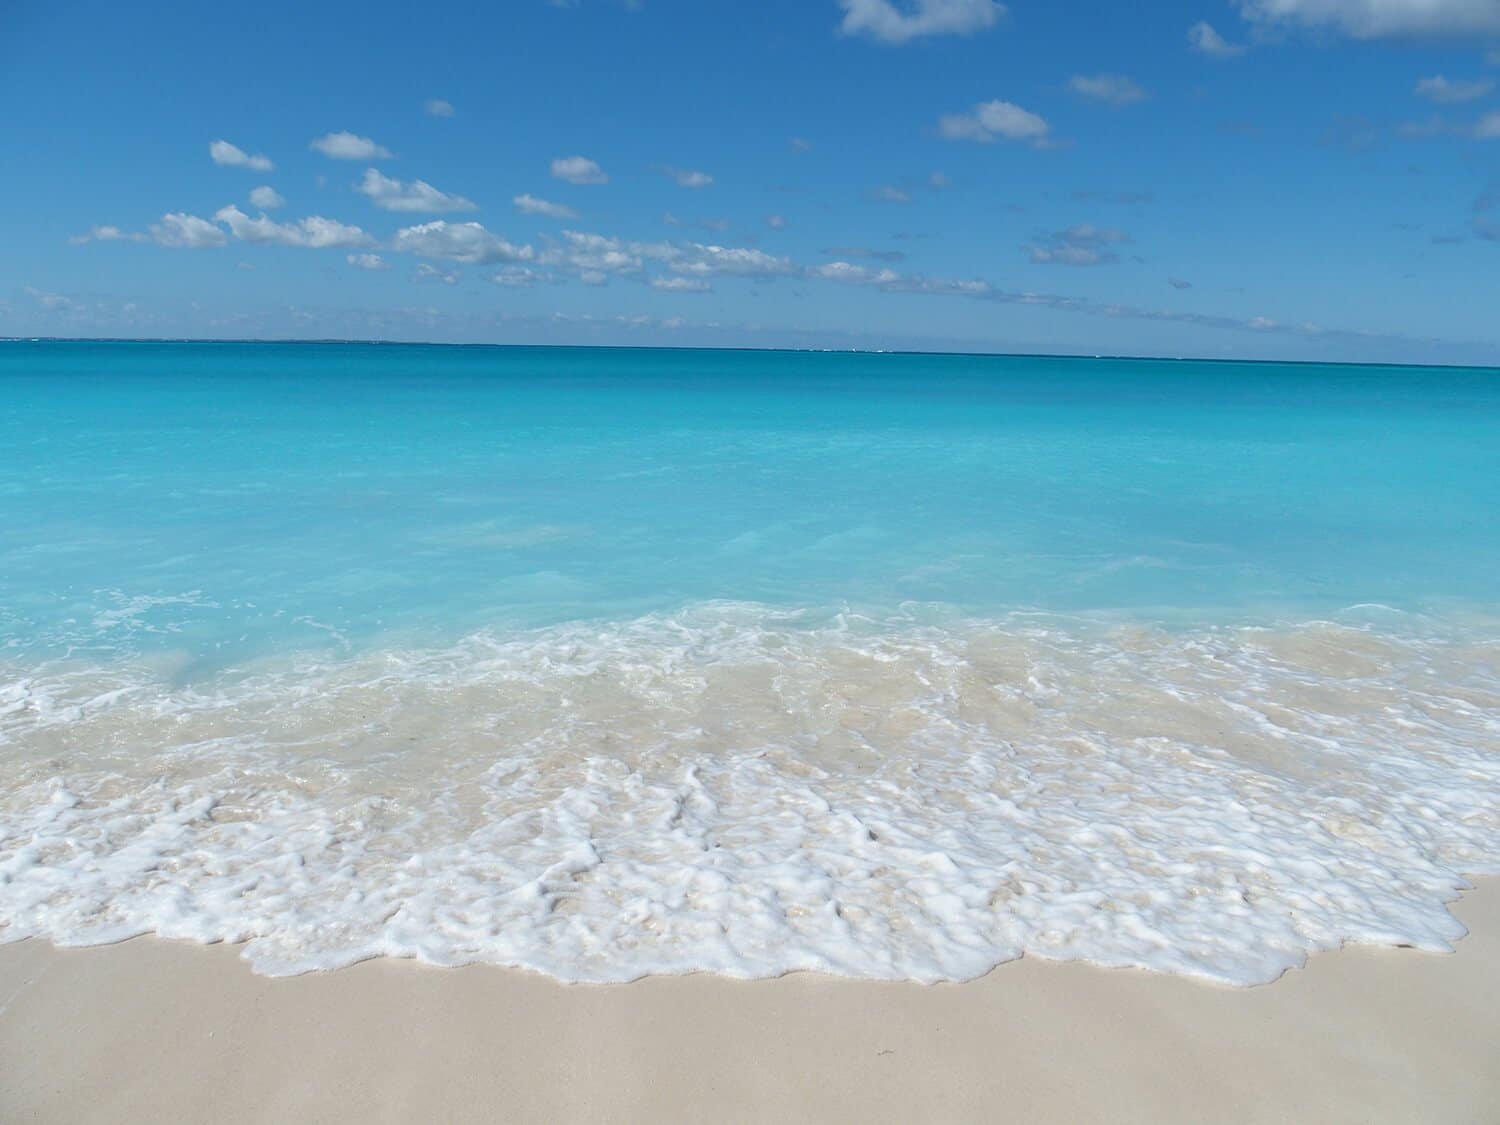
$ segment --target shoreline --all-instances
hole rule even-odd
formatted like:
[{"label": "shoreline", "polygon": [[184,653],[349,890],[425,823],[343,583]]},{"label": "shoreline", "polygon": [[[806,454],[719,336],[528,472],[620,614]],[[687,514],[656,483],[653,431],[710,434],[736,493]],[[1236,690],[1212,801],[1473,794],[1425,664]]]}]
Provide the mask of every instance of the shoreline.
[{"label": "shoreline", "polygon": [[383,958],[334,972],[279,979],[255,976],[233,948],[139,938],[113,946],[61,950],[33,939],[0,947],[0,1120],[17,1122],[523,1121],[802,1120],[825,1121],[1154,1121],[1479,1122],[1500,1102],[1500,1072],[1492,1064],[1500,1013],[1489,1000],[1500,991],[1500,878],[1482,878],[1451,907],[1470,932],[1450,955],[1356,945],[1318,955],[1272,984],[1246,989],[1216,987],[1177,977],[1025,957],[966,984],[917,985],[798,974],[751,983],[710,976],[652,977],[625,985],[569,985],[535,974],[480,965],[448,970]]}]

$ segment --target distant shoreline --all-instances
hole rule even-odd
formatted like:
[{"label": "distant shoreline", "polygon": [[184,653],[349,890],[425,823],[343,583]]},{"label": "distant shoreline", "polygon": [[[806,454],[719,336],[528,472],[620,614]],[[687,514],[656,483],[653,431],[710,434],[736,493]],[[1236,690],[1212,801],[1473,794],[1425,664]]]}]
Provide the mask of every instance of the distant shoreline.
[{"label": "distant shoreline", "polygon": [[258,346],[301,345],[523,350],[546,351],[687,352],[886,356],[950,358],[1217,364],[1253,367],[1282,366],[1500,371],[1500,364],[1408,363],[1339,360],[1259,359],[1186,355],[1116,354],[1069,352],[1025,352],[864,348],[677,345],[504,343],[313,337],[241,338],[0,336],[0,343],[59,344],[118,344]]}]

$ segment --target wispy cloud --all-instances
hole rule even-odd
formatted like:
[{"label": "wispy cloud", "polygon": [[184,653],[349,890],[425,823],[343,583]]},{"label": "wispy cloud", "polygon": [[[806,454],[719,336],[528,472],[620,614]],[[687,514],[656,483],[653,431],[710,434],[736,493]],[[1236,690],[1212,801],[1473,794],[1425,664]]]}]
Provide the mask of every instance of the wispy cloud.
[{"label": "wispy cloud", "polygon": [[1224,39],[1214,27],[1205,21],[1199,21],[1189,28],[1187,35],[1190,46],[1197,52],[1214,58],[1231,58],[1242,54],[1248,49],[1243,45],[1230,42]]},{"label": "wispy cloud", "polygon": [[376,253],[367,252],[346,255],[346,261],[352,266],[358,269],[368,271],[384,271],[391,268],[388,262],[380,255]]},{"label": "wispy cloud", "polygon": [[513,197],[513,205],[522,213],[558,219],[577,219],[577,213],[571,208],[565,205],[545,200],[526,194]]},{"label": "wispy cloud", "polygon": [[1068,82],[1069,90],[1078,95],[1116,107],[1123,107],[1146,100],[1149,95],[1133,80],[1123,75],[1102,73],[1093,76],[1075,75]]},{"label": "wispy cloud", "polygon": [[680,187],[691,189],[702,189],[713,185],[715,181],[713,176],[702,171],[676,168],[669,166],[663,166],[660,170],[663,174],[674,180]]},{"label": "wispy cloud", "polygon": [[1488,78],[1465,81],[1451,81],[1443,75],[1422,78],[1415,86],[1414,93],[1431,101],[1443,104],[1460,103],[1484,97],[1494,89],[1495,82]]},{"label": "wispy cloud", "polygon": [[890,185],[883,185],[871,190],[871,198],[879,202],[898,204],[910,204],[911,196],[906,190]]},{"label": "wispy cloud", "polygon": [[386,211],[412,213],[442,213],[477,211],[477,204],[467,198],[443,192],[422,180],[417,180],[406,183],[383,175],[379,170],[372,167],[367,169],[362,180],[354,186],[356,191],[369,197],[376,206]]},{"label": "wispy cloud", "polygon": [[1447,37],[1500,32],[1500,5],[1493,0],[1237,0],[1244,19],[1264,25],[1289,24],[1315,28],[1330,27],[1358,39]]},{"label": "wispy cloud", "polygon": [[423,107],[425,112],[431,116],[445,118],[454,116],[455,108],[451,103],[443,99],[434,98],[426,101]]},{"label": "wispy cloud", "polygon": [[1055,232],[1036,242],[1023,247],[1032,263],[1073,266],[1096,266],[1117,262],[1120,258],[1108,247],[1132,241],[1127,233],[1115,228],[1102,228],[1087,224],[1080,224],[1063,231]]},{"label": "wispy cloud", "polygon": [[837,0],[845,15],[838,28],[843,35],[867,37],[888,45],[901,45],[918,38],[939,35],[968,35],[994,26],[1006,12],[1005,5],[994,0],[914,0],[899,7],[891,0]]}]

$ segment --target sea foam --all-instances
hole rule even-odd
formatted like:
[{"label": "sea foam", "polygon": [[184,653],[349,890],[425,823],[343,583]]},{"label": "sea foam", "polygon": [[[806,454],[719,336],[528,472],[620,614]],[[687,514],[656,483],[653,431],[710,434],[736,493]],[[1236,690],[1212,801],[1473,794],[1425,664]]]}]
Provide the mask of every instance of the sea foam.
[{"label": "sea foam", "polygon": [[626,623],[472,635],[450,647],[304,656],[180,684],[159,668],[127,662],[0,666],[0,941],[39,937],[74,946],[143,935],[240,943],[256,971],[277,975],[332,968],[379,955],[527,967],[565,980],[608,981],[693,970],[756,978],[800,970],[925,981],[971,978],[1022,954],[1150,969],[1236,985],[1260,984],[1345,941],[1445,951],[1465,931],[1446,909],[1472,874],[1500,871],[1500,643],[1456,629],[1329,622],[1181,630],[1031,614],[948,622],[808,614],[715,602]]}]

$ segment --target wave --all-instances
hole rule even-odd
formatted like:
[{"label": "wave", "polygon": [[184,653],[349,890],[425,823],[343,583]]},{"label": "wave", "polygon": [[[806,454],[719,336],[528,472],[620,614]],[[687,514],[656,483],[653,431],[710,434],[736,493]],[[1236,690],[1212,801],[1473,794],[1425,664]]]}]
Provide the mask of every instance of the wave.
[{"label": "wave", "polygon": [[36,937],[71,946],[143,935],[240,944],[256,971],[277,975],[329,969],[379,955],[524,967],[567,980],[609,981],[693,970],[756,978],[800,970],[917,981],[969,979],[1022,954],[1150,969],[1243,986],[1272,980],[1313,952],[1353,942],[1447,950],[1464,930],[1446,909],[1472,874],[1500,872],[1500,646],[1489,633],[1381,620],[1186,629],[1033,615],[936,623],[712,604],[616,624],[474,634],[451,646],[295,656],[186,683],[147,663],[0,665],[0,941]]}]

